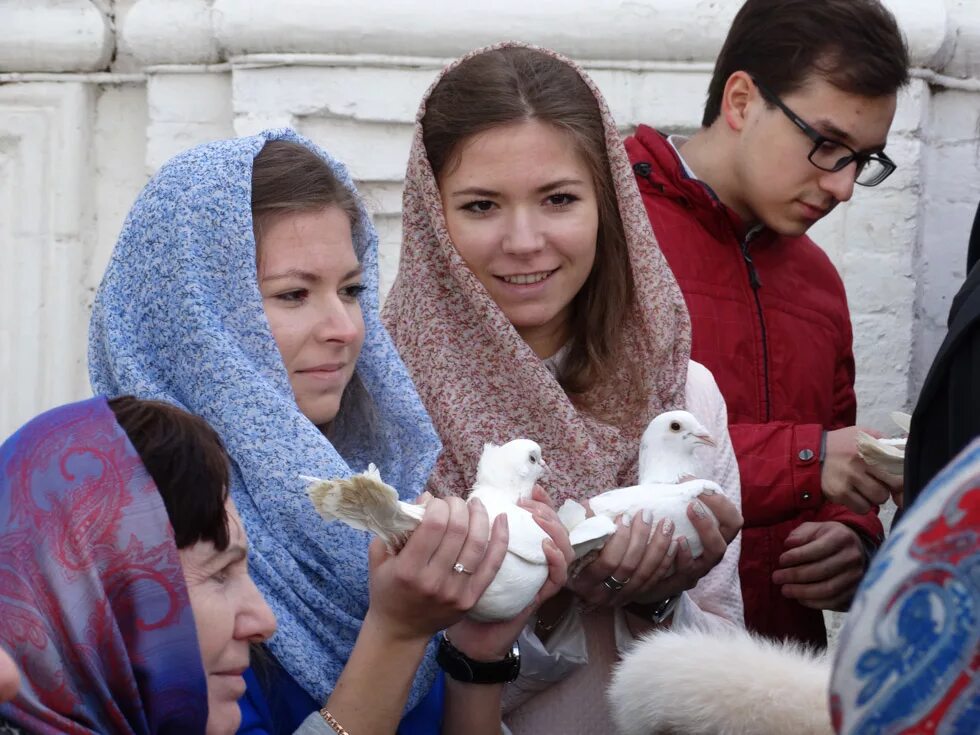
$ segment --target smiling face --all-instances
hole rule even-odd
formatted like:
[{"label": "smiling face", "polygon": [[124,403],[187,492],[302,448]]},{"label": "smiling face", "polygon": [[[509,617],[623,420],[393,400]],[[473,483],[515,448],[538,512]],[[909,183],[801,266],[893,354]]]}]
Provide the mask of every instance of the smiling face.
[{"label": "smiling face", "polygon": [[352,377],[364,339],[364,322],[357,297],[363,289],[361,269],[354,251],[349,216],[338,207],[330,206],[323,209],[267,216],[263,219],[259,244],[259,286],[267,319],[283,360],[297,404],[305,416],[319,426],[327,424],[337,415],[342,394]]},{"label": "smiling face", "polygon": [[245,684],[242,674],[249,665],[249,644],[261,642],[271,637],[276,628],[275,617],[249,575],[246,562],[247,542],[240,518],[232,501],[226,501],[230,542],[227,549],[219,552],[210,541],[202,541],[180,550],[179,554],[195,620],[203,667],[206,674],[209,712],[206,735],[224,735],[236,732],[241,718],[238,700],[245,692]]},{"label": "smiling face", "polygon": [[[760,221],[780,234],[794,236],[802,234],[840,203],[850,200],[854,189],[856,163],[835,172],[822,171],[807,160],[814,143],[778,108],[766,104],[762,95],[743,71],[729,80],[723,112],[729,125],[740,131],[733,163],[733,177],[726,202],[747,221]],[[782,97],[783,103],[820,134],[849,146],[856,151],[868,153],[883,150],[896,107],[896,95],[870,98],[844,92],[815,75],[800,89]]]},{"label": "smiling face", "polygon": [[572,302],[587,280],[595,261],[599,219],[595,186],[587,163],[567,134],[546,123],[533,120],[492,128],[461,143],[457,160],[447,165],[438,181],[449,234],[460,255],[525,341],[542,357],[552,356],[568,339]]}]

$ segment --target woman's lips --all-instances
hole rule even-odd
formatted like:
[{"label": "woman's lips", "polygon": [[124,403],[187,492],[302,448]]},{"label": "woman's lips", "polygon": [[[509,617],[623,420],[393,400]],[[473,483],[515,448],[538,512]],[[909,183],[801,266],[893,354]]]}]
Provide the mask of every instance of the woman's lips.
[{"label": "woman's lips", "polygon": [[348,363],[328,363],[312,367],[299,370],[296,373],[313,379],[325,381],[332,381],[344,376],[344,369]]},{"label": "woman's lips", "polygon": [[497,275],[496,278],[511,287],[529,287],[538,285],[549,279],[559,269],[547,270],[525,273],[502,275]]}]

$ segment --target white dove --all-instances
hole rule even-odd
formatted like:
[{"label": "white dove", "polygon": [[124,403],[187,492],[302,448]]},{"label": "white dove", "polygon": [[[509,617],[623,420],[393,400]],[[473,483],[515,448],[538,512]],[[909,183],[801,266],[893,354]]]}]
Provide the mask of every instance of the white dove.
[{"label": "white dove", "polygon": [[[856,441],[858,452],[864,461],[871,466],[879,467],[889,473],[900,477],[904,475],[905,446],[907,441],[907,437],[889,439],[885,438],[876,438],[862,431],[858,431],[856,435]],[[911,415],[896,411],[891,414],[892,419],[907,435],[910,427]]]},{"label": "white dove", "polygon": [[681,410],[664,412],[653,419],[641,438],[639,460],[639,485],[604,492],[588,500],[593,516],[587,519],[585,508],[573,500],[567,500],[559,511],[559,516],[569,531],[570,539],[577,558],[602,546],[615,529],[615,518],[623,514],[635,517],[645,509],[651,509],[655,521],[667,517],[675,523],[674,538],[685,536],[694,559],[702,554],[704,548],[699,535],[687,515],[687,507],[695,497],[707,491],[722,492],[715,482],[698,478],[700,471],[694,449],[701,445],[715,446],[713,438],[691,413]]},{"label": "white dove", "polygon": [[[500,446],[486,444],[478,464],[476,480],[468,499],[478,498],[486,507],[491,523],[497,515],[507,514],[509,529],[508,551],[496,576],[468,615],[479,621],[509,621],[530,604],[548,577],[548,567],[541,543],[549,536],[535,521],[531,513],[516,504],[520,498],[530,498],[533,487],[546,468],[539,445],[531,440],[519,439]],[[372,464],[367,472],[344,479],[330,480],[302,477],[312,483],[307,490],[318,513],[327,520],[340,520],[355,528],[372,532],[379,536],[392,552],[401,549],[410,534],[419,524],[424,513],[424,507],[399,501],[396,490],[383,482],[376,467]]]}]

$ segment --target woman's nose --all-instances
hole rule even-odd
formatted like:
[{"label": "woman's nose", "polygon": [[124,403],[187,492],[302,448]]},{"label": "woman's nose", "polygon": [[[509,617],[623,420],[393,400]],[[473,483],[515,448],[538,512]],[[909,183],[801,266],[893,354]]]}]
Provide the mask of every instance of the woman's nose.
[{"label": "woman's nose", "polygon": [[335,303],[331,303],[324,311],[317,323],[315,330],[315,336],[317,340],[324,342],[334,341],[346,344],[356,340],[359,330],[359,320],[354,312],[359,313],[359,306],[345,303],[338,299]]},{"label": "woman's nose", "polygon": [[517,212],[510,219],[507,230],[504,234],[502,245],[504,252],[517,255],[529,254],[540,250],[544,247],[545,237],[539,222],[532,214],[524,212]]},{"label": "woman's nose", "polygon": [[236,621],[236,637],[241,640],[245,639],[255,643],[260,643],[272,637],[277,628],[277,622],[274,614],[265,599],[250,577],[248,583],[249,588],[246,593],[242,606]]}]

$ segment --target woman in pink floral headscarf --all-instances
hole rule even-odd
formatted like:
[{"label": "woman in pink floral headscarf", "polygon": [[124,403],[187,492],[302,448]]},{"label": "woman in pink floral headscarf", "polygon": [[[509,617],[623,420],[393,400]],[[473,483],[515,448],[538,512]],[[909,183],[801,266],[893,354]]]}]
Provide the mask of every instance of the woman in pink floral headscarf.
[{"label": "woman in pink floral headscarf", "polygon": [[[683,297],[652,235],[617,128],[596,86],[575,64],[551,52],[510,43],[475,52],[448,67],[430,90],[419,111],[406,182],[400,270],[383,315],[445,446],[428,486],[435,493],[464,494],[471,484],[482,445],[523,436],[540,442],[551,471],[545,482],[553,500],[586,498],[602,490],[636,483],[639,437],[650,420],[662,411],[683,407],[695,413],[715,436],[717,445],[705,462],[725,492],[693,503],[689,511],[706,550],[693,560],[686,539],[673,537],[672,523],[646,515],[625,519],[602,551],[539,616],[522,640],[522,677],[508,693],[506,722],[514,732],[602,732],[609,722],[602,695],[618,650],[653,625],[673,619],[673,625],[743,625],[737,570],[741,517],[737,467],[728,435],[724,402],[708,370],[690,360],[690,327]],[[706,506],[720,519],[714,526]]]}]

